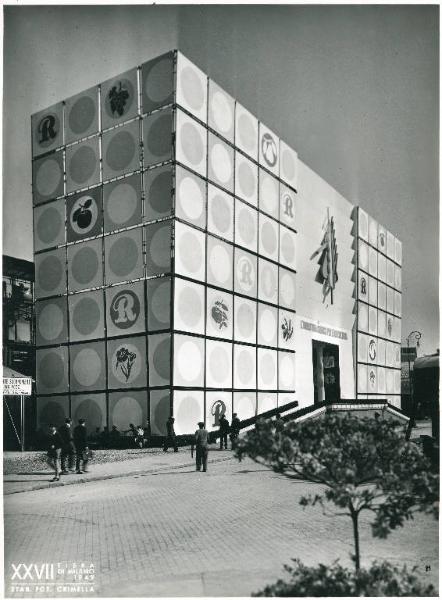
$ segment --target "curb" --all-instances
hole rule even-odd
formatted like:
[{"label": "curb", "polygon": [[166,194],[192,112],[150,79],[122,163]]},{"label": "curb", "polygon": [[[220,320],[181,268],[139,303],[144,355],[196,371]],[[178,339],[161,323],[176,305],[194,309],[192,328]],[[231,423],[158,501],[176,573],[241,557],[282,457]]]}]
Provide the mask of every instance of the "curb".
[{"label": "curb", "polygon": [[[5,491],[5,486],[9,482],[5,481],[3,483],[3,496],[51,488],[60,487],[103,480],[126,477],[137,475],[145,475],[152,474],[167,470],[173,469],[177,470],[182,468],[195,466],[195,461],[191,462],[184,463],[177,465],[170,465],[156,468],[144,469],[139,469],[122,473],[101,475],[96,475],[86,478],[79,478],[74,480],[70,480],[54,482],[50,482],[37,484],[24,490]],[[224,462],[231,460],[235,457],[232,456],[222,458],[214,459],[209,464]]]}]

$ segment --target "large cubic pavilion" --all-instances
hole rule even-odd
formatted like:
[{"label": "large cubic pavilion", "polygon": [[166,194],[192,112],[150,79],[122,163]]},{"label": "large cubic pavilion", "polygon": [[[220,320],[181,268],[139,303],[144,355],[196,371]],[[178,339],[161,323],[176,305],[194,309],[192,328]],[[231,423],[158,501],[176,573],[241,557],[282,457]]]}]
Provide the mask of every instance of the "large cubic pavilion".
[{"label": "large cubic pavilion", "polygon": [[177,434],[192,433],[201,419],[213,429],[224,411],[230,420],[233,410],[242,420],[297,400],[300,408],[325,400],[383,398],[400,407],[401,243],[366,213],[349,202],[297,158],[296,152],[177,50],[153,59],[32,116],[33,189],[37,332],[37,410],[39,427],[68,416],[87,419],[89,428],[117,425],[120,430],[150,421],[153,435],[164,435],[166,418],[173,413]]}]

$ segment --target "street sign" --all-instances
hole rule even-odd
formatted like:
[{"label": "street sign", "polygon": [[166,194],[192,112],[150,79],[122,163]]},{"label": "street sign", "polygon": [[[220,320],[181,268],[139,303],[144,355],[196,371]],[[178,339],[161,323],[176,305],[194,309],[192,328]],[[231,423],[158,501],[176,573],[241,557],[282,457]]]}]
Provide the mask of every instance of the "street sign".
[{"label": "street sign", "polygon": [[8,395],[20,396],[23,395],[32,395],[32,378],[28,377],[3,377],[3,395],[7,396]]}]

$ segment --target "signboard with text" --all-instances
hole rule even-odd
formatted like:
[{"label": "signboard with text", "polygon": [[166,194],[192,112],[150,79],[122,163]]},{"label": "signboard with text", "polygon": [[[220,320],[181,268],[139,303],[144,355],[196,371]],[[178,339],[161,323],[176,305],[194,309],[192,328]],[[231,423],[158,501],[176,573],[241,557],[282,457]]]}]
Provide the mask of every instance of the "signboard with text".
[{"label": "signboard with text", "polygon": [[32,378],[24,377],[20,378],[16,377],[3,377],[3,395],[32,395]]}]

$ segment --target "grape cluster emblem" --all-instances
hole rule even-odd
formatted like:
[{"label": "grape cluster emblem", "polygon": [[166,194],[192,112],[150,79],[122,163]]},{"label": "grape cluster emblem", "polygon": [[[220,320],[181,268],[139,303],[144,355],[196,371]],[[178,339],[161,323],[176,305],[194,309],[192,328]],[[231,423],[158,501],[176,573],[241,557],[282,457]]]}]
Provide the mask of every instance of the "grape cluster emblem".
[{"label": "grape cluster emblem", "polygon": [[115,112],[118,116],[122,116],[124,114],[126,105],[130,95],[128,90],[124,88],[122,82],[118,81],[118,86],[113,86],[109,92],[108,97],[112,114],[112,115],[116,117]]},{"label": "grape cluster emblem", "polygon": [[215,322],[220,330],[221,330],[228,325],[228,313],[229,309],[227,305],[221,300],[217,300],[212,307],[211,312],[212,317]]}]

